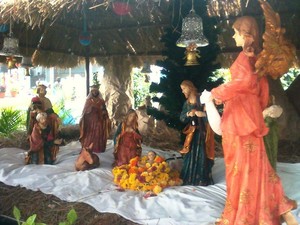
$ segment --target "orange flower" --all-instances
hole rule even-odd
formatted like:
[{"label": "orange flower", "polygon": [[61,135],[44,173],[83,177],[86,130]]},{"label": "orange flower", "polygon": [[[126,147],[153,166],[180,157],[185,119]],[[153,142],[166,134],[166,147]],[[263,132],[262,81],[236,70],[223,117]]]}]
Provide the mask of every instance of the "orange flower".
[{"label": "orange flower", "polygon": [[132,158],[129,163],[131,168],[132,167],[133,167],[138,165],[139,157],[137,156],[133,158]]},{"label": "orange flower", "polygon": [[138,168],[136,167],[130,167],[128,171],[129,174],[137,173],[138,172]]},{"label": "orange flower", "polygon": [[145,171],[145,168],[143,167],[138,167],[138,173],[141,173]]},{"label": "orange flower", "polygon": [[156,156],[154,160],[154,162],[158,163],[162,163],[164,160],[165,162],[164,158],[160,157],[161,156]]}]

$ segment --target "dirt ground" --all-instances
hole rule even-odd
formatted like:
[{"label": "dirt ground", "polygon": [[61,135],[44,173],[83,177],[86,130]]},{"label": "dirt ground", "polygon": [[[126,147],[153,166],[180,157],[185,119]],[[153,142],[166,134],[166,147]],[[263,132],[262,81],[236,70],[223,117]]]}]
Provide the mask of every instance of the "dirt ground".
[{"label": "dirt ground", "polygon": [[[13,207],[15,206],[20,209],[23,220],[27,218],[33,214],[37,214],[36,222],[42,222],[48,225],[57,225],[61,222],[66,220],[67,213],[73,208],[75,209],[78,216],[78,218],[75,224],[78,225],[136,225],[136,224],[116,214],[108,213],[100,213],[90,206],[88,204],[75,202],[65,202],[52,195],[48,195],[38,191],[32,191],[19,186],[13,187],[0,182],[0,215],[3,215],[13,217]],[[300,141],[296,142],[288,142],[281,141],[279,147],[278,162],[300,163]],[[29,149],[26,140],[26,136],[22,134],[17,134],[18,138],[8,139],[0,139],[0,154],[1,152],[1,148],[6,147],[16,147],[25,149]],[[78,133],[69,131],[64,137],[67,143],[72,140],[76,140]],[[217,143],[216,154],[217,157],[222,157],[222,150],[219,143]]]}]

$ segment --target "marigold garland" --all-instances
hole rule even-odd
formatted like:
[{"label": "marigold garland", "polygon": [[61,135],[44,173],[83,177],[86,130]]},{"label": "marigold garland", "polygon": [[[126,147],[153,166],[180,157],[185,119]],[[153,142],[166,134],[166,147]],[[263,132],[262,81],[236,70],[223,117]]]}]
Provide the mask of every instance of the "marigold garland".
[{"label": "marigold garland", "polygon": [[[129,164],[128,164],[113,168],[112,172],[114,176],[114,183],[124,189],[136,190],[141,191],[150,191],[156,194],[160,193],[165,187],[182,185],[182,181],[179,177],[179,172],[175,170],[171,170],[167,162],[160,156],[156,156],[153,163],[151,164],[147,162],[148,158],[147,156],[139,157],[138,156],[132,159],[131,159]],[[138,166],[143,165],[145,166]]]}]

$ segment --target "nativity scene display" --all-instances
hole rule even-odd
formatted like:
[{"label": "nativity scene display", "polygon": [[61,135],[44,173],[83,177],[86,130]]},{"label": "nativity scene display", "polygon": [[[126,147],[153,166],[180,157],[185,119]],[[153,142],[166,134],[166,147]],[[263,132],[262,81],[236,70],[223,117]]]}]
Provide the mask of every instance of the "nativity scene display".
[{"label": "nativity scene display", "polygon": [[[300,21],[299,15],[294,14],[288,19],[277,11],[290,12],[288,7],[300,9],[294,0],[284,5],[273,0],[260,0],[243,2],[214,0],[174,0],[130,1],[120,0],[86,1],[82,0],[66,1],[38,1],[36,5],[29,0],[0,2],[0,44],[0,185],[23,188],[57,197],[58,201],[74,204],[78,214],[72,219],[73,208],[67,216],[68,224],[115,224],[230,225],[300,225],[300,200],[298,188],[300,184],[300,153],[298,147],[300,143],[299,68],[299,43],[293,43],[298,31],[291,31],[289,22]],[[21,198],[11,201],[7,198],[16,194],[0,194],[0,202],[8,202],[5,208],[0,205],[0,225],[2,214],[9,217],[9,209],[18,221],[22,220],[19,209],[27,215],[35,204],[21,202]],[[78,203],[90,206],[94,213],[115,214],[120,218],[107,222],[97,215],[82,218],[87,207],[80,208]],[[47,204],[42,202],[51,215],[63,205],[47,197]],[[52,215],[47,224],[61,224],[56,219]],[[9,93],[18,86],[17,96]],[[283,152],[289,157],[282,161]],[[43,217],[33,217],[39,221]]]}]

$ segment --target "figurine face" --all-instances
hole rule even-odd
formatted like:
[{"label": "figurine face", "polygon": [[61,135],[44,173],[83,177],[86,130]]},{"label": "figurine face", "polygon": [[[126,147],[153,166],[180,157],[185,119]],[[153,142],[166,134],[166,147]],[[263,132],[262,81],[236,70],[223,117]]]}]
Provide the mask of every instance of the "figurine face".
[{"label": "figurine face", "polygon": [[189,87],[184,85],[181,85],[182,92],[187,99],[188,99],[191,93],[191,91]]},{"label": "figurine face", "polygon": [[153,152],[148,152],[147,157],[148,155],[148,160],[150,161],[154,161],[156,154]]},{"label": "figurine face", "polygon": [[47,120],[47,118],[45,117],[41,117],[40,120],[41,123],[44,124],[45,124],[45,123]]},{"label": "figurine face", "polygon": [[238,30],[234,28],[235,34],[233,36],[234,41],[235,40],[237,48],[238,47],[242,47],[244,44],[244,39],[243,37]]},{"label": "figurine face", "polygon": [[39,96],[45,96],[47,92],[46,89],[42,88],[39,88],[38,93]]},{"label": "figurine face", "polygon": [[132,113],[128,115],[127,119],[127,123],[130,124],[135,121],[136,117],[136,114],[134,113]]},{"label": "figurine face", "polygon": [[94,97],[98,97],[100,93],[98,89],[94,88],[92,88],[91,91],[92,96]]}]

